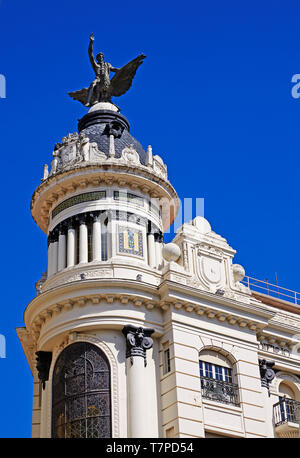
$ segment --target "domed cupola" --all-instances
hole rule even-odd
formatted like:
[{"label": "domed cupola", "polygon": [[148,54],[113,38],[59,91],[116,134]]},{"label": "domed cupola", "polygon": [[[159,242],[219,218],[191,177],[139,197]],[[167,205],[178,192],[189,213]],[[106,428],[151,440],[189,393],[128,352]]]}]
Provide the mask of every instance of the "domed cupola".
[{"label": "domed cupola", "polygon": [[111,157],[121,158],[125,148],[135,150],[139,157],[140,164],[146,165],[147,161],[147,154],[140,143],[130,134],[129,129],[130,128],[128,120],[124,116],[120,114],[119,109],[116,105],[106,102],[102,102],[93,106],[86,115],[81,118],[78,123],[78,132],[88,137],[90,141],[96,143],[100,151]]}]

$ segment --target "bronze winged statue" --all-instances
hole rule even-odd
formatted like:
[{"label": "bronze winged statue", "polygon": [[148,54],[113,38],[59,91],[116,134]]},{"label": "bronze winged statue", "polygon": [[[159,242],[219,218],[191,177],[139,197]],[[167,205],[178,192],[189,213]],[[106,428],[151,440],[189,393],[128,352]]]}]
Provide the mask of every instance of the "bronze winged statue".
[{"label": "bronze winged statue", "polygon": [[[69,92],[70,97],[81,102],[84,105],[89,107],[99,102],[110,102],[112,97],[119,97],[128,91],[132,84],[133,79],[139,66],[142,64],[143,60],[146,56],[141,54],[121,68],[119,69],[114,67],[109,63],[104,61],[104,57],[103,53],[97,54],[95,60],[93,53],[94,36],[91,33],[88,51],[90,61],[96,76],[95,78],[88,88],[84,88],[80,90],[72,92]],[[110,74],[111,71],[116,74],[110,79]]]}]

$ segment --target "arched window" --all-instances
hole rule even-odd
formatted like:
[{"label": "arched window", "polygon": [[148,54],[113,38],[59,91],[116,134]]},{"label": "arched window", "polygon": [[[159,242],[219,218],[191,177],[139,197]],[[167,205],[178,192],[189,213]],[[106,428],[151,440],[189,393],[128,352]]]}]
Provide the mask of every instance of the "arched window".
[{"label": "arched window", "polygon": [[218,402],[239,405],[238,386],[234,381],[234,373],[233,366],[227,357],[215,350],[205,349],[199,353],[199,364],[202,398],[213,400]]},{"label": "arched window", "polygon": [[52,437],[58,438],[107,438],[111,437],[111,410],[110,381],[110,368],[108,360],[102,351],[96,346],[86,342],[77,342],[64,349],[58,358],[54,368],[52,386]]}]

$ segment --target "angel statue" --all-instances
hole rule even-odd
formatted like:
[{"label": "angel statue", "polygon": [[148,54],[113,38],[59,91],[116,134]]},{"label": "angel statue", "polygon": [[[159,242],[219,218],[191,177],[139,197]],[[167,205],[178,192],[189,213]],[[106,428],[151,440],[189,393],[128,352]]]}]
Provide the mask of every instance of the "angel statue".
[{"label": "angel statue", "polygon": [[[142,64],[143,60],[146,56],[141,54],[121,68],[119,69],[114,67],[109,63],[104,61],[104,57],[103,53],[97,54],[95,60],[93,53],[94,37],[91,33],[88,51],[89,57],[91,64],[96,76],[89,88],[84,88],[80,90],[72,92],[69,92],[70,97],[81,102],[85,106],[89,107],[99,102],[110,102],[112,97],[119,97],[128,91],[132,84],[133,79],[139,66]],[[110,80],[110,74],[111,71],[116,74]]]}]

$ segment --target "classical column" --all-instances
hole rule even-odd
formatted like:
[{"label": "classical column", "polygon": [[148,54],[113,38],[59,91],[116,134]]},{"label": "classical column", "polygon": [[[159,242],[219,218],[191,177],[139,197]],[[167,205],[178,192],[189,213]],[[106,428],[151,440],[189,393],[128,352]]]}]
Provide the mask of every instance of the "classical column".
[{"label": "classical column", "polygon": [[53,270],[53,239],[52,234],[50,231],[48,238],[48,243],[47,262],[47,275],[48,279],[52,274]]},{"label": "classical column", "polygon": [[94,214],[92,215],[93,219],[93,224],[92,245],[93,248],[92,251],[92,260],[95,261],[101,261],[101,224],[100,215],[98,214]]},{"label": "classical column", "polygon": [[58,233],[57,229],[54,229],[52,232],[52,241],[53,239],[51,250],[51,275],[55,274],[57,272],[58,264]]},{"label": "classical column", "polygon": [[58,247],[58,271],[59,271],[63,270],[66,266],[66,228],[65,224],[61,223],[59,227]]},{"label": "classical column", "polygon": [[151,412],[149,417],[149,412],[146,406],[145,399],[147,396],[147,387],[145,383],[146,373],[146,350],[152,348],[153,342],[151,335],[154,331],[154,329],[138,327],[131,325],[125,325],[122,331],[126,339],[127,376],[128,419],[129,425],[129,437],[136,438],[149,437],[151,430]]},{"label": "classical column", "polygon": [[155,233],[155,242],[156,260],[156,266],[159,268],[161,266],[162,262],[162,250],[163,236],[161,232],[157,233]]},{"label": "classical column", "polygon": [[79,263],[87,263],[88,261],[88,228],[86,222],[86,215],[80,215],[79,218]]},{"label": "classical column", "polygon": [[147,236],[148,244],[148,262],[151,268],[152,267],[156,267],[156,249],[154,237],[154,233],[153,232],[149,232]]},{"label": "classical column", "polygon": [[67,250],[67,267],[71,267],[75,265],[75,249],[76,231],[74,225],[74,221],[71,219],[68,225],[68,229]]},{"label": "classical column", "polygon": [[272,367],[276,364],[274,362],[263,359],[259,359],[259,368],[261,380],[262,391],[264,406],[265,413],[266,429],[267,437],[274,437],[274,430],[273,425],[271,420],[273,416],[273,404],[271,401],[270,396],[269,385],[275,377],[275,373]]},{"label": "classical column", "polygon": [[45,439],[48,435],[48,421],[47,408],[51,391],[51,384],[46,383],[49,379],[49,372],[51,364],[52,358],[52,352],[38,351],[36,354],[36,369],[38,374],[38,378],[41,382],[42,388],[40,395],[41,396],[40,417],[40,437]]}]

